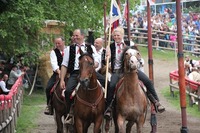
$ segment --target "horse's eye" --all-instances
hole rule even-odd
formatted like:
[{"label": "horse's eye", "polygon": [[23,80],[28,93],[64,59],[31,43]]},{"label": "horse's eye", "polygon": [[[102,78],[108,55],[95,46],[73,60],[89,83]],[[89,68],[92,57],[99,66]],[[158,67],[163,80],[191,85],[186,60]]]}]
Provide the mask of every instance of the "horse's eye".
[{"label": "horse's eye", "polygon": [[90,62],[89,65],[92,66],[95,64],[92,62]]}]

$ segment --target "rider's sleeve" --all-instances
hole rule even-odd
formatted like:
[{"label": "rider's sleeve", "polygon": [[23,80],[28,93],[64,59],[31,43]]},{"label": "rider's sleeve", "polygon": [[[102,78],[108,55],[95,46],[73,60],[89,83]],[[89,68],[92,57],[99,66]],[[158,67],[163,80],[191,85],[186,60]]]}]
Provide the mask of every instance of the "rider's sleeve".
[{"label": "rider's sleeve", "polygon": [[53,71],[55,71],[59,68],[56,55],[54,50],[52,50],[50,54],[50,61]]},{"label": "rider's sleeve", "polygon": [[64,49],[64,53],[65,53],[63,57],[62,65],[66,67],[68,67],[69,57],[69,52],[70,46],[68,46]]},{"label": "rider's sleeve", "polygon": [[133,41],[130,41],[130,46],[134,46],[135,45]]}]

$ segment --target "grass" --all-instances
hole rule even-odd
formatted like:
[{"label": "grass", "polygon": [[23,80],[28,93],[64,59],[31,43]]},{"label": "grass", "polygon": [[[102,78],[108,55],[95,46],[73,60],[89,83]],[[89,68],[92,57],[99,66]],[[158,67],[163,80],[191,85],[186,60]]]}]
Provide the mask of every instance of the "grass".
[{"label": "grass", "polygon": [[[180,111],[181,110],[180,107],[180,98],[179,91],[174,91],[175,96],[173,98],[170,94],[169,87],[167,87],[161,90],[161,94],[165,97],[170,104],[171,105],[176,109]],[[198,110],[198,106],[196,105],[195,105],[192,107],[189,106],[189,99],[187,94],[186,103],[187,101],[187,105],[186,109],[188,110],[186,110],[188,114],[190,114],[192,116],[200,118],[200,114]]]},{"label": "grass", "polygon": [[17,127],[16,129],[17,133],[28,133],[30,128],[31,129],[32,129],[37,126],[36,125],[35,121],[38,117],[38,115],[42,108],[42,107],[38,105],[40,105],[45,103],[45,95],[43,90],[33,90],[35,91],[31,94],[33,95],[28,96],[28,90],[25,90],[25,92],[22,107],[20,115],[17,120]]}]

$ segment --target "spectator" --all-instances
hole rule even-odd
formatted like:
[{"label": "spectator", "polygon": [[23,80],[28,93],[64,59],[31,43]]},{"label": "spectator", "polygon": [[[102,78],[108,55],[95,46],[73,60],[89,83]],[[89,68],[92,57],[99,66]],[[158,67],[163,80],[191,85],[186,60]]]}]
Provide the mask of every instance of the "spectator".
[{"label": "spectator", "polygon": [[[194,67],[193,66],[192,71],[188,76],[189,79],[196,82],[200,82],[200,76],[199,69],[200,71],[200,66],[196,66],[198,67]],[[192,95],[191,97],[193,105],[194,104],[196,103],[195,99]],[[197,91],[193,91],[194,94],[198,92]]]},{"label": "spectator", "polygon": [[8,82],[8,86],[7,84],[8,88],[8,89],[12,89],[11,88],[14,84],[18,78],[19,77],[23,74],[24,74],[24,72],[18,73],[17,69],[18,71],[17,66],[14,65],[12,68],[12,70],[10,72]]},{"label": "spectator", "polygon": [[6,82],[8,79],[8,75],[6,74],[4,74],[0,81],[0,94],[3,94],[7,95],[8,94],[10,90],[9,91],[6,87]]}]

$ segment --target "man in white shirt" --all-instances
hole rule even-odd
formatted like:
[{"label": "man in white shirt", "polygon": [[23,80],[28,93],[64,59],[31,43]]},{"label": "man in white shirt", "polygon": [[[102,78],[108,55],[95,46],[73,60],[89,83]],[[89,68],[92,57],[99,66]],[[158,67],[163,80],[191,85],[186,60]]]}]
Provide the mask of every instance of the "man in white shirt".
[{"label": "man in white shirt", "polygon": [[102,38],[97,38],[96,40],[95,38],[94,45],[95,46],[98,56],[99,60],[99,64],[97,68],[94,70],[99,71],[102,67],[102,65],[105,65],[105,53],[106,51],[104,47],[103,46],[103,42],[104,42]]},{"label": "man in white shirt", "polygon": [[[69,97],[75,88],[77,86],[78,82],[77,78],[79,74],[79,58],[81,55],[81,50],[83,53],[87,52],[87,53],[92,55],[94,59],[95,64],[94,67],[98,67],[99,63],[99,60],[98,55],[94,46],[92,45],[86,44],[84,40],[85,35],[84,31],[80,29],[76,29],[73,33],[73,36],[75,44],[73,44],[69,46],[65,49],[65,53],[62,64],[61,69],[60,87],[63,89],[65,89],[65,95],[67,106],[67,114],[69,113],[71,105],[73,101],[74,100]],[[103,87],[105,84],[105,78],[101,75],[99,73],[95,73],[97,74],[97,78],[100,82]],[[66,73],[70,73],[70,78],[69,76],[66,86],[64,80]],[[65,123],[70,123],[71,118],[69,117],[67,117],[65,121],[67,122]],[[72,115],[67,115],[70,116]]]},{"label": "man in white shirt", "polygon": [[6,74],[4,74],[2,79],[0,81],[0,94],[4,94],[7,95],[8,94],[10,90],[9,91],[6,87],[6,82],[8,79],[8,75]]},{"label": "man in white shirt", "polygon": [[50,62],[53,70],[53,74],[50,78],[47,84],[46,90],[47,106],[44,112],[44,114],[49,115],[53,115],[53,111],[51,105],[51,96],[50,92],[52,88],[56,82],[56,81],[60,76],[60,72],[61,64],[63,59],[65,46],[65,41],[63,37],[58,37],[54,39],[55,47],[56,48],[52,50],[50,54]]}]

